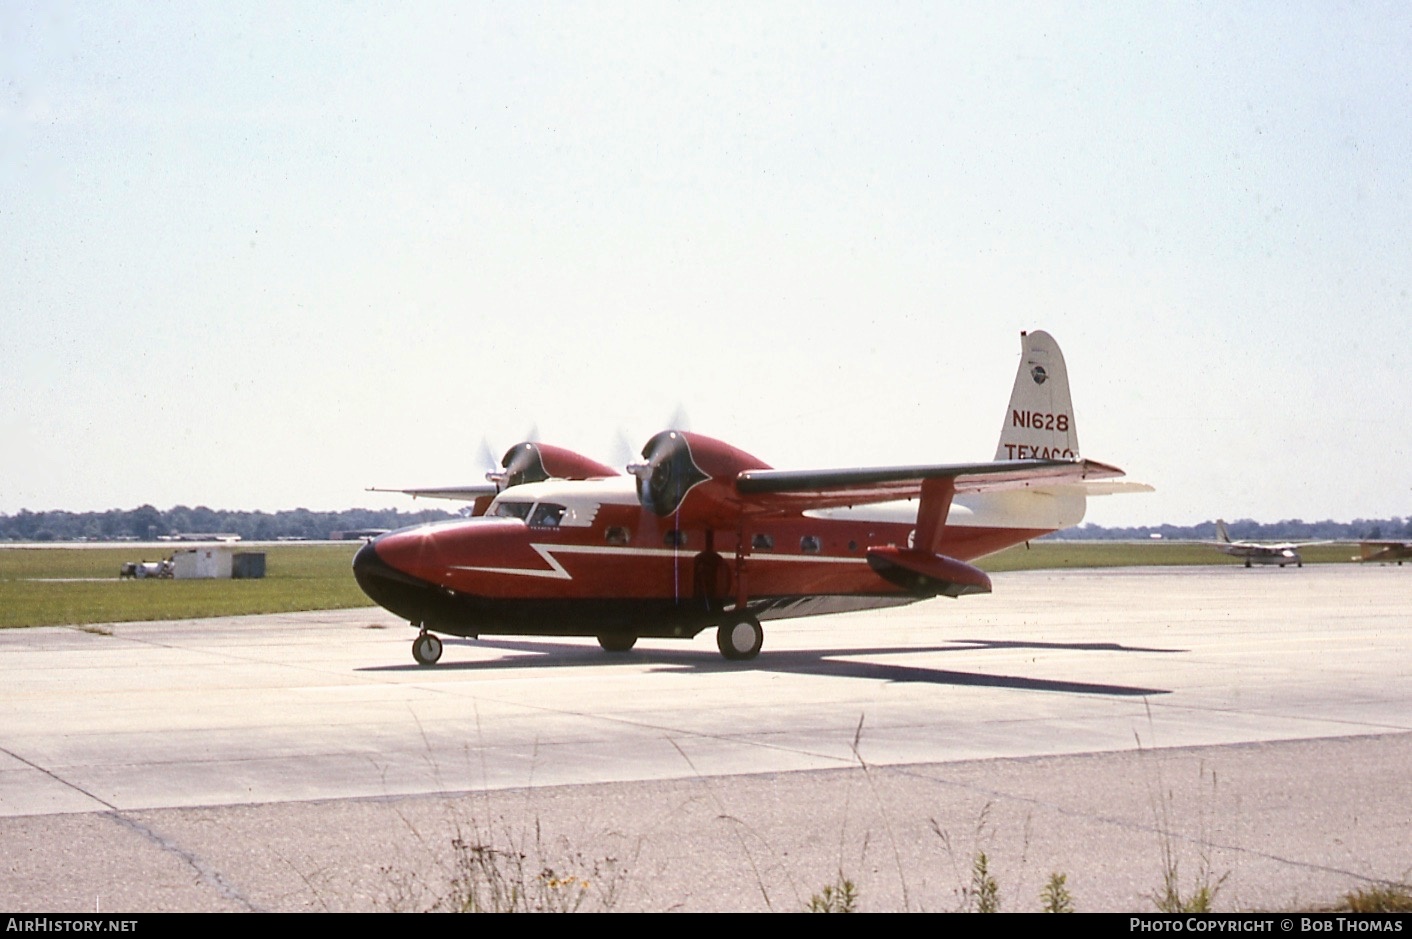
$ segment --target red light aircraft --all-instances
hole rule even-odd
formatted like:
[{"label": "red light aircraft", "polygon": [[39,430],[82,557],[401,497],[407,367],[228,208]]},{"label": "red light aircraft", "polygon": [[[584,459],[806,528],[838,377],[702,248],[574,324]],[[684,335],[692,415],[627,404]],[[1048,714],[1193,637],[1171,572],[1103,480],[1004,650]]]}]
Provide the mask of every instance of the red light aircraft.
[{"label": "red light aircraft", "polygon": [[1065,364],[1058,346],[1046,332],[1022,333],[1022,357],[994,461],[986,462],[782,472],[731,445],[695,433],[667,430],[652,437],[626,475],[566,449],[530,442],[513,446],[486,485],[397,491],[415,495],[474,500],[473,518],[390,531],[361,548],[353,561],[355,577],[367,596],[418,628],[412,655],[422,666],[436,663],[443,650],[436,632],[460,636],[503,635],[594,636],[608,652],[627,652],[639,638],[689,638],[715,627],[718,649],[729,660],[752,659],[763,645],[761,621],[907,604],[927,598],[991,592],[989,576],[968,561],[1081,522],[1088,494],[1149,490],[1148,486],[1110,481],[1124,474],[1116,467],[1080,458]]}]

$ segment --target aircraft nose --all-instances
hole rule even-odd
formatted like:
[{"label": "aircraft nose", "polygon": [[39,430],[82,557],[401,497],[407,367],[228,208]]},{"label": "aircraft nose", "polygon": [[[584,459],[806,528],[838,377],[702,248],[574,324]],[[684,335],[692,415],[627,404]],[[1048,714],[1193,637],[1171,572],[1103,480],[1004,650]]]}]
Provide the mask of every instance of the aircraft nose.
[{"label": "aircraft nose", "polygon": [[352,564],[355,577],[361,583],[363,579],[377,564],[381,563],[377,556],[374,546],[374,539],[369,539],[355,554]]},{"label": "aircraft nose", "polygon": [[382,582],[388,580],[389,566],[378,556],[375,544],[376,538],[366,542],[356,553],[353,559],[352,566],[355,579],[363,591],[376,601],[380,602]]},{"label": "aircraft nose", "polygon": [[425,581],[403,569],[408,559],[404,539],[399,539],[400,531],[387,535],[382,535],[370,541],[357,551],[353,560],[353,569],[355,577],[366,591],[365,581],[389,581],[414,586],[428,586]]},{"label": "aircraft nose", "polygon": [[388,563],[379,551],[380,543],[388,536],[383,535],[365,544],[355,554],[352,566],[355,579],[365,594],[379,605],[405,618],[416,621],[424,620],[429,595],[435,592],[431,584]]}]

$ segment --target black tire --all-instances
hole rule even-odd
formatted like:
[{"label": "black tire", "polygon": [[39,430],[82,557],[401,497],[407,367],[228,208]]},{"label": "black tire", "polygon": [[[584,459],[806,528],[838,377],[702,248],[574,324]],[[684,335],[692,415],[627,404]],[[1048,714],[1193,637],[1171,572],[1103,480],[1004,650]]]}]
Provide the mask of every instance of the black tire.
[{"label": "black tire", "polygon": [[637,640],[636,635],[626,634],[604,634],[597,637],[599,644],[608,653],[626,653],[634,647]]},{"label": "black tire", "polygon": [[422,633],[415,638],[412,645],[412,652],[414,659],[419,665],[429,666],[436,664],[443,652],[443,642],[436,636],[429,633]]},{"label": "black tire", "polygon": [[751,615],[735,616],[718,627],[717,634],[718,649],[726,659],[734,661],[750,660],[757,656],[763,644],[763,630],[758,620]]}]

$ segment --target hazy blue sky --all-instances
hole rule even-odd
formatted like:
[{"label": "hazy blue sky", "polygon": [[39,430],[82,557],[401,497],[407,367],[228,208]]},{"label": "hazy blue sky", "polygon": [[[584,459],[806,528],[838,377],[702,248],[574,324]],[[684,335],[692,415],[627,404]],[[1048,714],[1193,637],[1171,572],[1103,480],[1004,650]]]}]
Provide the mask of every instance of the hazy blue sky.
[{"label": "hazy blue sky", "polygon": [[1119,464],[1158,493],[1094,500],[1089,519],[1108,525],[1244,517],[1347,518],[1412,514],[1412,7],[1402,3],[633,4],[4,3],[0,19],[0,511],[189,505],[252,509],[412,504],[363,487],[479,481],[482,439],[499,452],[526,434],[616,460],[622,434],[639,446],[682,406],[693,430],[723,438],[784,469],[990,458],[1026,328],[1050,330],[1068,357],[1084,455]]}]

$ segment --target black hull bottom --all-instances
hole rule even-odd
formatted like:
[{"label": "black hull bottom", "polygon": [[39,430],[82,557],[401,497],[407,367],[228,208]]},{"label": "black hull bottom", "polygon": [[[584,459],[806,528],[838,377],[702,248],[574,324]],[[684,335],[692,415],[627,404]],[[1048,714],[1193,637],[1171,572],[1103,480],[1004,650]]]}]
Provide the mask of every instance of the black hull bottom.
[{"label": "black hull bottom", "polygon": [[[398,616],[430,630],[456,636],[509,635],[575,637],[632,636],[643,638],[690,638],[729,619],[731,608],[698,598],[666,599],[539,599],[499,600],[457,593],[403,573],[384,563],[369,543],[356,554],[353,566],[358,585],[374,602]],[[877,596],[752,598],[748,610],[762,620],[778,619],[901,605],[919,599],[909,595],[890,594]]]}]

